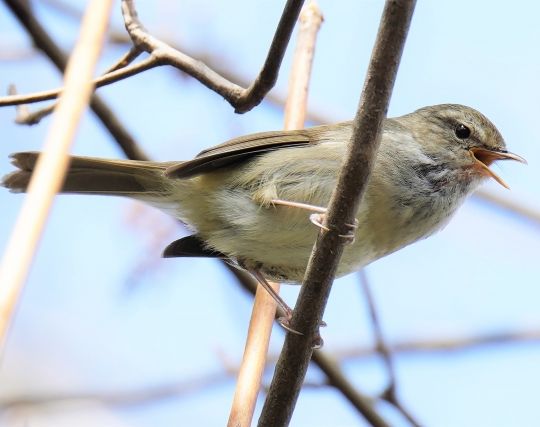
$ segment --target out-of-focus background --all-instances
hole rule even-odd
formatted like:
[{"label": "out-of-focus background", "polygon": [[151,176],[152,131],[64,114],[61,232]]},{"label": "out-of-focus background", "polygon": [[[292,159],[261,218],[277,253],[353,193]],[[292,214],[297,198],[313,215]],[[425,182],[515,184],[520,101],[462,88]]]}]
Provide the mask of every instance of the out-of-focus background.
[{"label": "out-of-focus background", "polygon": [[[0,426],[132,426],[223,425],[227,418],[235,384],[234,373],[241,359],[252,299],[217,261],[198,259],[159,259],[163,246],[185,233],[172,219],[150,208],[123,199],[63,196],[57,199],[19,307],[0,368]],[[537,426],[540,422],[537,391],[540,380],[540,222],[472,197],[442,232],[371,265],[366,270],[388,344],[402,346],[394,352],[399,394],[404,404],[425,426]],[[465,104],[481,110],[499,127],[510,149],[528,159],[529,167],[507,162],[495,167],[512,188],[510,192],[492,182],[483,187],[489,193],[540,213],[540,151],[539,122],[540,28],[537,21],[540,6],[534,2],[418,1],[388,114],[401,115],[426,105],[451,102]],[[237,116],[227,102],[178,71],[162,67],[97,90],[149,155],[160,160],[189,159],[204,148],[245,133],[282,128],[283,112],[280,106],[268,101],[246,114]],[[152,33],[222,67],[247,82],[255,77],[265,59],[284,1],[137,1],[141,20]],[[353,117],[382,9],[382,1],[319,1],[325,18],[318,40],[308,107],[329,123]],[[336,281],[325,315],[324,350],[339,357],[350,380],[364,392],[376,396],[387,384],[387,372],[373,348],[373,332],[357,274]],[[4,4],[0,3],[0,89],[13,82],[21,94],[61,86],[61,77],[46,57],[34,50],[30,40]],[[361,426],[366,424],[336,390],[320,386],[325,377],[313,367],[298,402],[292,426]],[[85,7],[84,1],[32,0],[35,15],[67,53],[72,47],[80,25],[75,12]],[[33,127],[15,125],[15,108],[0,108],[0,174],[10,172],[9,153],[41,148],[50,120]],[[123,155],[91,112],[83,120],[73,152],[83,155],[118,157]],[[0,251],[4,248],[24,197],[0,189]],[[111,38],[101,58],[103,71],[130,48],[114,36],[125,35],[118,3],[111,26]],[[285,96],[294,36],[272,95]],[[378,409],[394,426],[409,425],[389,404],[378,404]],[[276,326],[270,352],[277,356],[285,336]],[[288,285],[281,292],[293,304],[299,289]],[[271,365],[264,380],[268,385],[273,371]],[[446,343],[450,349],[430,351]]]}]

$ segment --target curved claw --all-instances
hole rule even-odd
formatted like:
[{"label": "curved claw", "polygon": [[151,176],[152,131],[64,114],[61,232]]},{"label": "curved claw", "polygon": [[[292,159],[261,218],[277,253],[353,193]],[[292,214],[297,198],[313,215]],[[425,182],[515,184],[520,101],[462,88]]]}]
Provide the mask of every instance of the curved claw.
[{"label": "curved claw", "polygon": [[[345,244],[353,244],[355,240],[355,231],[358,227],[359,223],[355,217],[354,224],[344,224],[351,229],[347,234],[340,234],[339,237],[347,240]],[[310,221],[315,225],[325,231],[331,231],[328,227],[323,224],[326,213],[314,213],[309,216]]]},{"label": "curved claw", "polygon": [[346,244],[353,244],[355,240],[355,230],[358,228],[359,222],[355,217],[354,224],[344,224],[351,229],[350,230],[347,234],[342,235],[342,233],[338,236],[347,240]]},{"label": "curved claw", "polygon": [[279,323],[282,327],[288,331],[297,335],[304,335],[304,334],[294,329],[290,326],[290,322],[291,318],[289,316],[285,316],[277,319]]},{"label": "curved claw", "polygon": [[325,213],[314,213],[309,216],[310,221],[315,225],[323,230],[328,231],[330,231],[330,229],[324,225],[323,224]]},{"label": "curved claw", "polygon": [[314,340],[312,344],[312,348],[315,350],[322,348],[324,344],[324,340],[322,339],[320,335],[314,339]]}]

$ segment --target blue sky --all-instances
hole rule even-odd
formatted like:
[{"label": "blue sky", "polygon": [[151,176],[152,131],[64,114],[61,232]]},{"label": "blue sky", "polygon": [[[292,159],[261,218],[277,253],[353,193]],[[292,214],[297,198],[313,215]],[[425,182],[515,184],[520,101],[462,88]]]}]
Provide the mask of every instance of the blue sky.
[{"label": "blue sky", "polygon": [[[158,260],[161,247],[183,234],[168,217],[123,199],[64,196],[57,199],[23,296],[0,370],[0,398],[30,394],[136,390],[167,383],[183,383],[225,370],[225,362],[235,364],[240,360],[252,302],[220,265],[208,260]],[[368,266],[367,271],[389,342],[471,336],[504,331],[523,331],[539,329],[540,227],[473,197],[441,233]],[[540,71],[538,5],[534,2],[442,2],[418,1],[388,115],[400,115],[426,105],[451,102],[469,105],[482,111],[497,125],[511,150],[525,157],[530,166],[503,163],[495,169],[513,189],[509,192],[491,182],[485,188],[540,210],[540,153],[537,127]],[[540,380],[540,349],[537,344],[519,344],[444,354],[403,355],[396,358],[400,396],[422,423],[431,426],[533,426],[538,424],[537,385]],[[161,67],[99,91],[146,151],[157,160],[188,159],[204,148],[245,133],[282,128],[282,111],[267,103],[240,117],[218,96],[172,70]],[[140,17],[153,33],[214,56],[246,78],[254,77],[263,61],[281,10],[281,1],[190,1],[174,2],[141,2]],[[310,108],[327,116],[329,122],[353,117],[382,7],[382,1],[319,1],[325,20],[319,35],[309,100]],[[196,392],[135,407],[80,403],[1,415],[0,425],[93,425],[116,426],[223,425],[232,399],[234,379],[226,378]],[[325,315],[325,350],[330,352],[372,345],[372,335],[357,275],[336,281]],[[365,424],[333,390],[308,389],[300,397],[292,425],[355,426]],[[15,83],[22,94],[59,86],[61,77],[45,58],[36,53],[13,62],[1,58],[0,85]],[[10,171],[9,152],[40,149],[50,121],[31,128],[14,125],[12,107],[0,109],[0,173]],[[86,155],[117,157],[122,155],[90,112],[82,122],[73,152]],[[378,358],[348,361],[344,366],[351,380],[365,392],[376,393],[385,385],[385,373]],[[29,52],[30,43],[4,6],[0,5],[0,52]],[[72,47],[78,25],[37,1],[38,15],[65,49]],[[1,190],[0,247],[2,251],[21,205],[22,197]],[[125,46],[108,46],[99,68],[104,69],[126,51]],[[275,92],[286,92],[291,52],[289,48]],[[380,409],[397,427],[406,423],[384,404]],[[271,348],[278,353],[284,336],[276,327]],[[299,288],[289,286],[282,289],[286,300],[293,302]],[[311,382],[322,378],[314,369],[307,376]],[[113,22],[121,30],[118,5]]]}]

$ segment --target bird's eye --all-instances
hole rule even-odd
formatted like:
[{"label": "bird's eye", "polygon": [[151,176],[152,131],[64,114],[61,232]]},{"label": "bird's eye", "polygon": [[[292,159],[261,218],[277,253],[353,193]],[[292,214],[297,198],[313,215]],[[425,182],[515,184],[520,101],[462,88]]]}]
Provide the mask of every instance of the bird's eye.
[{"label": "bird's eye", "polygon": [[462,124],[459,124],[455,129],[455,135],[460,139],[466,139],[470,136],[471,132],[469,128],[466,126]]}]

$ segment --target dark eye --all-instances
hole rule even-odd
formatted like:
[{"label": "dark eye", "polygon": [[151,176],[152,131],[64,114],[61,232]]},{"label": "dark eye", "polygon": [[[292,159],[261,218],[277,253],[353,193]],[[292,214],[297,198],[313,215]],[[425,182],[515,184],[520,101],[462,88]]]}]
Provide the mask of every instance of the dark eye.
[{"label": "dark eye", "polygon": [[455,130],[455,135],[460,139],[466,139],[470,136],[471,132],[470,129],[466,126],[462,124],[458,124]]}]

